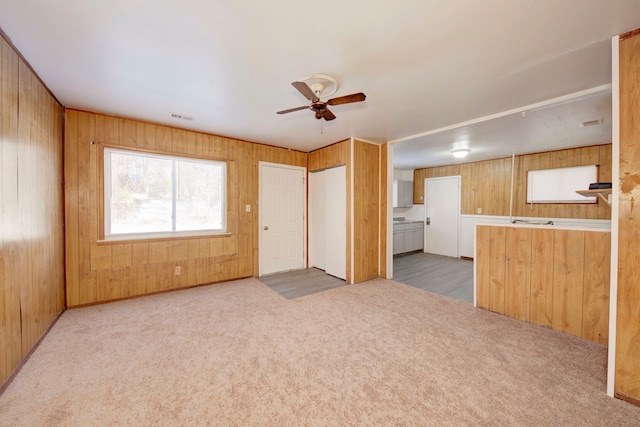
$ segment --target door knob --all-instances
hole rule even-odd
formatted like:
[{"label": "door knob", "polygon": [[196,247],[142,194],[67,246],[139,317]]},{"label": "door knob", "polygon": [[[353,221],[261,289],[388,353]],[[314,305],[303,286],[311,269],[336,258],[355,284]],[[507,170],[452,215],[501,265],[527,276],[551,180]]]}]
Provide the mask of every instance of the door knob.
[{"label": "door knob", "polygon": [[269,229],[268,226],[264,226],[264,230],[268,230]]}]

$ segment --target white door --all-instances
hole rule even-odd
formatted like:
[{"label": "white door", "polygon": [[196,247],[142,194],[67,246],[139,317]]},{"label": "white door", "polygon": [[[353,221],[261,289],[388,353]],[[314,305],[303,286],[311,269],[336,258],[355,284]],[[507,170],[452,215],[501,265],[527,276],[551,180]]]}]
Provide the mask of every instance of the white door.
[{"label": "white door", "polygon": [[309,174],[309,223],[308,227],[309,231],[309,266],[318,268],[324,270],[326,269],[326,239],[325,235],[326,225],[325,217],[326,219],[325,173],[322,171]]},{"label": "white door", "polygon": [[305,235],[304,225],[306,184],[305,180],[306,168],[260,162],[259,188],[259,275],[304,268],[304,257]]},{"label": "white door", "polygon": [[325,223],[326,229],[326,273],[340,278],[346,281],[346,197],[346,165],[325,170],[326,223]]},{"label": "white door", "polygon": [[460,190],[461,176],[453,176],[452,177],[432,178],[425,179],[424,189],[425,217],[425,252],[453,257],[459,257],[460,200]]}]

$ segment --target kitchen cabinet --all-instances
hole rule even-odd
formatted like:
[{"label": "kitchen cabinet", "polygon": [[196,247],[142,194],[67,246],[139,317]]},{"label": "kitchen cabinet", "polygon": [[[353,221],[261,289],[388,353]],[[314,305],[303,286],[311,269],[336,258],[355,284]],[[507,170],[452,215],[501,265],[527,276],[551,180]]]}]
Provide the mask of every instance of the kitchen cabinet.
[{"label": "kitchen cabinet", "polygon": [[404,252],[404,230],[398,230],[396,225],[394,225],[393,238],[393,255],[399,254]]},{"label": "kitchen cabinet", "polygon": [[393,185],[393,207],[413,207],[413,182],[404,180],[394,180]]},{"label": "kitchen cabinet", "polygon": [[478,307],[577,336],[602,344],[608,344],[610,231],[516,226],[498,226],[478,225],[476,229],[476,254],[475,258],[476,278],[476,303]]},{"label": "kitchen cabinet", "polygon": [[424,244],[424,225],[422,221],[402,221],[404,222],[395,223],[393,227],[393,253],[394,255],[402,253],[411,252],[419,250],[423,250]]}]

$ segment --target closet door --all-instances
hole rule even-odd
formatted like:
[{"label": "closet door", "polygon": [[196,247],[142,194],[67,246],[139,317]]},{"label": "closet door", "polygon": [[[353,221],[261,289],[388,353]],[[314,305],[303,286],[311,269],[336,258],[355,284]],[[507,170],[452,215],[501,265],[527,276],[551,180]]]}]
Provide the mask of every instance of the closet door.
[{"label": "closet door", "polygon": [[315,172],[309,174],[309,223],[308,227],[309,233],[309,267],[315,267],[324,270],[326,269],[325,259],[326,250],[325,223],[326,211],[325,190],[325,171]]},{"label": "closet door", "polygon": [[346,280],[346,235],[347,231],[346,226],[346,202],[347,198],[346,189],[346,166],[334,167],[323,172],[325,176],[325,232],[326,266],[325,270],[327,273],[340,278]]}]

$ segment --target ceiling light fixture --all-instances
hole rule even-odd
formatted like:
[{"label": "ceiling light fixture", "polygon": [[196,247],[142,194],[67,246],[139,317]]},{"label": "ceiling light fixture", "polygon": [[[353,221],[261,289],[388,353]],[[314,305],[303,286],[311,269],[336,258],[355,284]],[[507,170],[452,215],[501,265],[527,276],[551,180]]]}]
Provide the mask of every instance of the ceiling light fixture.
[{"label": "ceiling light fixture", "polygon": [[469,149],[457,149],[452,151],[451,152],[451,153],[454,157],[459,158],[463,158],[468,155],[471,150]]}]

